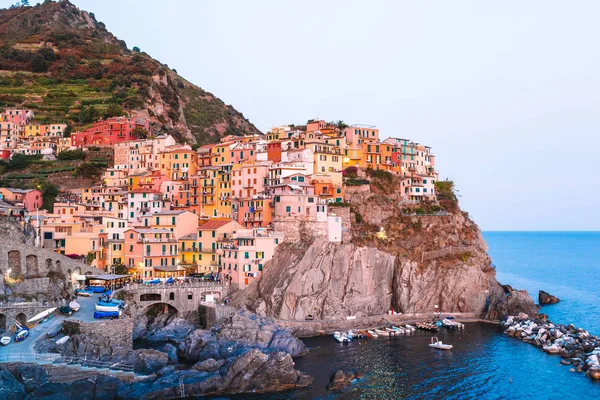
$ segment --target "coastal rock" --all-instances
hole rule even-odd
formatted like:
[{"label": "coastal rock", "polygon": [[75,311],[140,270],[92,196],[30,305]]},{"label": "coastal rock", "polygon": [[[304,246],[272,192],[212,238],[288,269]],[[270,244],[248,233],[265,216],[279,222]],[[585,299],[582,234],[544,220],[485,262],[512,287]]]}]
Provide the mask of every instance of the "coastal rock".
[{"label": "coastal rock", "polygon": [[160,351],[152,349],[142,349],[136,351],[134,357],[134,370],[139,373],[144,374],[149,374],[157,371],[161,369],[166,366],[169,360],[169,355]]},{"label": "coastal rock", "polygon": [[345,372],[347,371],[338,370],[330,377],[330,381],[326,387],[326,389],[330,391],[343,389],[352,383],[356,379],[362,378],[362,375],[352,371]]},{"label": "coastal rock", "polygon": [[25,389],[23,384],[17,380],[15,376],[7,370],[3,369],[0,369],[0,400],[15,400],[26,399],[26,394]]},{"label": "coastal rock", "polygon": [[272,318],[259,317],[245,309],[239,309],[233,316],[208,330],[193,330],[179,346],[179,355],[187,360],[196,361],[212,358],[216,359],[227,358],[244,346],[262,349],[266,351],[284,351],[294,357],[304,354],[307,350],[305,345],[286,330],[278,327]]},{"label": "coastal rock", "polygon": [[560,299],[542,290],[539,291],[538,299],[538,303],[541,305],[554,304],[560,302]]},{"label": "coastal rock", "polygon": [[195,364],[192,368],[198,371],[208,372],[212,372],[216,371],[222,367],[224,365],[225,361],[224,359],[218,360],[212,359],[214,358],[210,358],[203,361],[201,361]]},{"label": "coastal rock", "polygon": [[510,315],[525,314],[527,318],[529,315],[534,317],[538,315],[538,308],[529,294],[526,290],[515,290],[507,295],[507,314]]},{"label": "coastal rock", "polygon": [[180,396],[180,380],[182,381],[185,394],[190,397],[212,395],[220,395],[232,393],[245,393],[249,392],[258,393],[287,390],[307,386],[312,383],[312,378],[305,374],[294,369],[294,362],[289,354],[282,352],[274,352],[267,354],[257,349],[251,349],[245,353],[231,358],[222,369],[220,373],[208,373],[203,371],[191,370],[175,371],[171,374],[161,376],[155,380],[150,380],[138,382],[126,386],[122,386],[118,393],[118,398],[130,400],[147,400],[171,398],[176,398]]},{"label": "coastal rock", "polygon": [[185,319],[173,317],[168,314],[162,314],[156,318],[150,326],[148,326],[144,337],[150,341],[163,341],[167,340],[178,341],[182,341],[191,331],[195,329],[194,325]]},{"label": "coastal rock", "polygon": [[163,352],[167,354],[168,356],[168,362],[171,363],[177,363],[179,360],[177,354],[177,349],[173,344],[169,343],[168,343],[160,350]]},{"label": "coastal rock", "polygon": [[505,284],[506,285],[502,285],[502,287],[505,293],[508,294],[512,292],[514,290],[511,285]]},{"label": "coastal rock", "polygon": [[143,338],[147,331],[148,319],[148,318],[145,314],[135,319],[134,324],[133,330],[133,334],[132,336],[134,341]]}]

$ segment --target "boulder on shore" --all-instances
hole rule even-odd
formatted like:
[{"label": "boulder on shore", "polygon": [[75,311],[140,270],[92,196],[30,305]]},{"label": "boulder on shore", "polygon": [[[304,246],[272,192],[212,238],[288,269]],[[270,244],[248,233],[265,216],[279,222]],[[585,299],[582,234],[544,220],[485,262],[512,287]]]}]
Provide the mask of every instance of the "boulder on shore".
[{"label": "boulder on shore", "polygon": [[554,304],[560,302],[560,299],[542,290],[539,291],[538,299],[538,303],[541,305]]},{"label": "boulder on shore", "polygon": [[331,391],[335,390],[339,390],[344,388],[351,384],[353,380],[362,378],[363,375],[354,371],[348,371],[338,370],[330,377],[330,381],[326,387],[326,389]]}]

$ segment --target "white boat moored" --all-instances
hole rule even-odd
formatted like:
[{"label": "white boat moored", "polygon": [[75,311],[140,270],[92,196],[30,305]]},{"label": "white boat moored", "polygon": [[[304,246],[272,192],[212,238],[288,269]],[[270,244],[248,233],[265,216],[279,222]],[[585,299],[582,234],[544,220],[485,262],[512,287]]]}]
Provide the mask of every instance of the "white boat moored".
[{"label": "white boat moored", "polygon": [[449,350],[453,348],[453,346],[448,344],[445,344],[436,337],[432,337],[430,342],[429,347],[436,348],[436,349]]},{"label": "white boat moored", "polygon": [[346,335],[345,333],[335,331],[333,337],[334,335],[335,340],[341,343],[349,343],[351,342],[351,338]]},{"label": "white boat moored", "polygon": [[12,340],[10,336],[4,336],[0,338],[0,344],[2,344],[4,346],[8,345]]},{"label": "white boat moored", "polygon": [[373,338],[377,338],[379,336],[378,333],[377,333],[373,330],[368,330],[368,332]]}]

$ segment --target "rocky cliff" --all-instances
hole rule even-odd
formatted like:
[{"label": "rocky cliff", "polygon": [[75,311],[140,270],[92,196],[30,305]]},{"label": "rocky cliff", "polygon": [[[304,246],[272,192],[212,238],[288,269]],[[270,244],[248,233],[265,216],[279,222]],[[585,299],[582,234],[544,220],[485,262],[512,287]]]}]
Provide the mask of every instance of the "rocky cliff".
[{"label": "rocky cliff", "polygon": [[526,292],[516,291],[507,294],[496,279],[495,270],[487,253],[487,246],[477,225],[455,204],[445,206],[450,211],[439,213],[438,205],[426,204],[417,206],[402,204],[385,185],[381,191],[373,183],[368,190],[361,188],[360,194],[346,193],[351,205],[353,224],[346,243],[329,243],[318,239],[306,244],[284,244],[280,246],[274,259],[265,266],[262,279],[243,292],[234,296],[234,303],[245,303],[257,312],[283,320],[304,320],[310,313],[316,320],[343,320],[348,316],[365,316],[382,315],[391,310],[405,314],[418,314],[435,312],[475,313],[483,318],[492,319],[522,311],[532,315],[537,315],[537,308]]},{"label": "rocky cliff", "polygon": [[108,31],[104,23],[97,21],[93,13],[81,10],[66,0],[56,2],[45,1],[34,6],[22,6],[0,10],[0,70],[4,70],[0,78],[0,107],[11,106],[26,107],[35,111],[37,122],[65,122],[71,124],[74,132],[101,117],[116,116],[126,112],[152,120],[152,130],[172,134],[182,141],[201,144],[217,141],[222,135],[233,134],[258,133],[257,129],[239,112],[212,94],[189,82],[177,74],[176,70],[156,60],[136,47],[129,49],[124,41],[120,40]]}]

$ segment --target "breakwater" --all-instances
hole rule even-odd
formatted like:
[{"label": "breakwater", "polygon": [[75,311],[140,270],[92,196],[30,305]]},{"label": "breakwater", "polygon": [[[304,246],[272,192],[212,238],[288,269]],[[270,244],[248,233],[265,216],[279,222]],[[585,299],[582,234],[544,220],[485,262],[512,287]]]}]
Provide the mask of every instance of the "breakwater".
[{"label": "breakwater", "polygon": [[563,359],[560,364],[571,365],[573,372],[585,373],[591,380],[600,380],[600,338],[591,334],[582,328],[576,328],[573,324],[568,325],[556,324],[542,317],[535,319],[530,318],[527,314],[521,313],[517,316],[510,316],[501,324],[506,328],[504,333],[511,337],[516,338],[540,348],[547,353],[560,355]]}]

